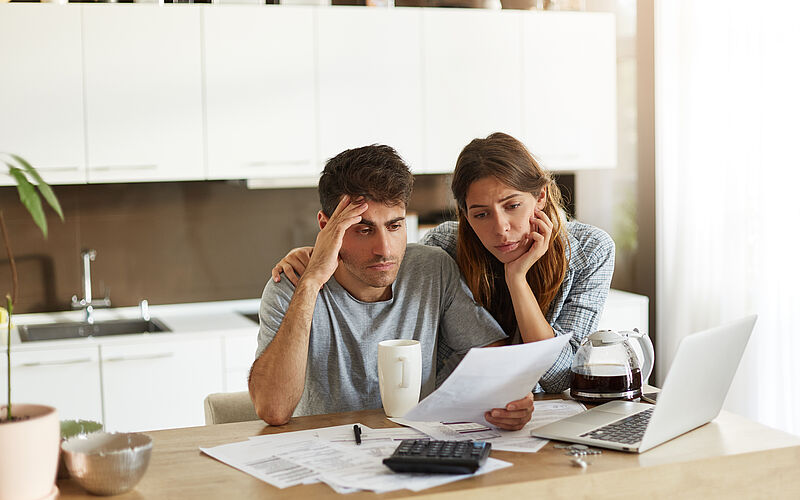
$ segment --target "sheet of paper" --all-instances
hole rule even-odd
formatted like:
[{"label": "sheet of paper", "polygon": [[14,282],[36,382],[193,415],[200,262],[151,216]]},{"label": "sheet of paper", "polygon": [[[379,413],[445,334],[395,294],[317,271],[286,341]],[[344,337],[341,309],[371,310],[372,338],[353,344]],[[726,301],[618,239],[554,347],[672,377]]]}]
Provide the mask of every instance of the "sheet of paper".
[{"label": "sheet of paper", "polygon": [[[361,441],[365,444],[374,440],[387,441],[396,447],[399,441],[406,439],[427,439],[430,437],[416,429],[404,427],[398,428],[371,429],[362,425]],[[355,440],[352,426],[342,428],[337,426],[324,429],[318,429],[317,436],[321,440],[346,444],[355,445]]]},{"label": "sheet of paper", "polygon": [[[252,436],[248,438],[249,441],[254,442],[262,441],[267,442],[290,441],[302,441],[311,438],[317,437],[322,433],[346,435],[348,431],[350,436],[354,441],[353,428],[353,424],[342,425],[298,431]],[[368,430],[370,428],[360,423],[356,423],[364,430]]]},{"label": "sheet of paper", "polygon": [[271,451],[267,453],[252,446],[249,441],[223,445],[211,448],[199,447],[204,453],[226,464],[264,481],[278,488],[284,488],[301,484],[309,484],[318,481],[316,472],[306,467],[301,466],[276,456]]},{"label": "sheet of paper", "polygon": [[[374,430],[362,425],[362,445],[356,445],[352,437],[353,423],[334,427],[252,437],[248,440],[209,448],[200,447],[201,451],[222,462],[280,488],[323,481],[340,494],[361,490],[371,490],[379,493],[403,489],[417,491],[473,476],[469,475],[415,474],[396,474],[383,465],[382,460],[392,454],[400,439],[429,438],[417,430],[405,428],[382,429]],[[475,474],[482,474],[513,465],[509,463],[490,458]],[[462,426],[464,430],[469,430],[471,426]]]},{"label": "sheet of paper", "polygon": [[377,463],[371,467],[367,466],[341,470],[334,474],[322,474],[322,480],[332,486],[336,484],[341,485],[359,485],[360,489],[370,490],[377,493],[381,493],[403,489],[408,489],[415,492],[475,476],[484,474],[512,466],[511,463],[488,457],[486,463],[473,474],[455,475],[446,474],[394,473],[381,463]]},{"label": "sheet of paper", "polygon": [[429,435],[432,439],[447,440],[483,440],[492,442],[492,450],[520,452],[535,452],[542,448],[548,441],[530,435],[531,430],[542,425],[585,411],[586,407],[577,401],[569,400],[536,401],[532,419],[523,429],[516,431],[508,431],[500,429],[490,428],[480,424],[466,423],[451,423],[410,421],[404,418],[389,418],[396,423],[414,428]]},{"label": "sheet of paper", "polygon": [[498,430],[481,424],[473,423],[451,423],[410,421],[404,418],[388,418],[394,422],[412,428],[436,440],[458,441],[475,440],[488,440],[499,437],[501,435]]},{"label": "sheet of paper", "polygon": [[574,400],[548,400],[535,402],[534,411],[531,421],[522,429],[518,431],[512,431],[498,430],[500,437],[491,440],[493,450],[503,451],[524,452],[532,453],[537,451],[547,444],[548,440],[537,438],[530,435],[530,431],[535,428],[582,412],[586,410],[585,406]]},{"label": "sheet of paper", "polygon": [[348,428],[352,435],[352,424],[325,428],[250,437],[248,441],[233,443],[210,448],[199,447],[204,453],[228,465],[260,479],[278,488],[284,488],[301,484],[311,484],[319,481],[317,473],[309,468],[278,456],[281,452],[295,448],[305,446],[316,441],[318,432],[342,432]]},{"label": "sheet of paper", "polygon": [[502,408],[509,402],[519,399],[532,390],[545,371],[551,367],[566,344],[572,336],[568,334],[541,341],[510,346],[487,348],[474,348],[470,350],[460,364],[443,384],[404,416],[406,420],[429,422],[467,421],[490,425],[483,417],[485,412],[493,408]]}]

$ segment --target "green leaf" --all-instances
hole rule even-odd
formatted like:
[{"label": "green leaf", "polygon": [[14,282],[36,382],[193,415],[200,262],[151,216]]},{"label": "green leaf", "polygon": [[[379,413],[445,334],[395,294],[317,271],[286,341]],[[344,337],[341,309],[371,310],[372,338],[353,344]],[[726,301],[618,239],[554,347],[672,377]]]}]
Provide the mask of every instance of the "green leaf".
[{"label": "green leaf", "polygon": [[37,170],[21,157],[17,155],[9,153],[9,156],[15,160],[24,167],[25,171],[34,179],[41,194],[57,214],[58,214],[62,221],[64,220],[63,212],[61,206],[51,188],[43,179],[40,175]]},{"label": "green leaf", "polygon": [[77,435],[90,433],[102,430],[102,424],[94,421],[82,420],[60,420],[61,436],[62,439],[66,439]]},{"label": "green leaf", "polygon": [[36,191],[35,187],[30,183],[23,172],[19,169],[15,167],[9,167],[9,174],[17,181],[20,200],[30,213],[34,221],[42,232],[45,238],[47,238],[47,223],[39,195]]}]

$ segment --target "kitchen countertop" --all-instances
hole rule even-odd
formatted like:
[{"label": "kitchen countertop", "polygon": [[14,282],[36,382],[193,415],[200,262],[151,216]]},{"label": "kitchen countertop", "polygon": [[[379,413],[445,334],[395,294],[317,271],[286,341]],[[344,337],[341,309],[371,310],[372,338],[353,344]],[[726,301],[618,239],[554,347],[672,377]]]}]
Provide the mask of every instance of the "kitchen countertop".
[{"label": "kitchen countertop", "polygon": [[[197,338],[207,335],[219,335],[220,331],[235,335],[257,334],[258,325],[243,315],[257,313],[260,303],[260,298],[238,300],[160,305],[153,305],[148,308],[151,318],[158,319],[169,328],[171,332],[147,333],[27,342],[21,342],[16,328],[12,329],[12,343],[15,351],[35,350],[45,347],[76,347],[101,344],[106,345],[129,342],[134,338],[141,339],[145,337],[150,341],[166,341],[182,339],[190,335]],[[631,328],[635,326],[646,330],[647,297],[612,289],[609,293],[604,313],[597,328]],[[16,325],[41,324],[60,322],[81,322],[85,313],[81,310],[15,315],[12,322]],[[134,319],[140,317],[139,306],[95,309],[95,317],[98,322],[119,319]],[[612,314],[609,320],[605,321],[610,309],[624,309],[632,304],[642,308],[643,318],[629,325]],[[5,342],[1,342],[0,352],[5,352]],[[0,340],[4,340],[4,335],[0,334]]]},{"label": "kitchen countertop", "polygon": [[[240,300],[161,305],[153,305],[149,307],[150,317],[161,321],[171,332],[147,333],[25,342],[21,342],[16,326],[12,331],[11,341],[15,351],[23,351],[54,347],[76,347],[101,344],[106,345],[129,342],[134,338],[140,339],[146,337],[153,341],[169,341],[190,335],[194,337],[207,335],[218,335],[220,331],[227,331],[232,334],[256,334],[259,326],[241,313],[250,314],[258,312],[260,299],[245,299]],[[14,315],[12,321],[15,326],[64,322],[81,322],[85,313],[81,310],[56,312]],[[100,309],[95,309],[95,320],[99,322],[112,320],[140,318],[139,306],[127,307]],[[5,351],[4,341],[0,353]]]}]

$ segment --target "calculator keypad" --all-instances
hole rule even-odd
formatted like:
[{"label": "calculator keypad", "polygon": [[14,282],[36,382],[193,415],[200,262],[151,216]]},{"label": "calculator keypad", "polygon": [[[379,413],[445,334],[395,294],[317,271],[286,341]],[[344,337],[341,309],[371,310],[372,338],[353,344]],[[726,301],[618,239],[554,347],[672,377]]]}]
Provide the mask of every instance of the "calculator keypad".
[{"label": "calculator keypad", "polygon": [[478,441],[447,441],[425,440],[403,440],[398,446],[392,456],[382,462],[396,472],[419,472],[452,473],[462,474],[475,472],[485,461],[489,454],[491,447],[490,443]]}]

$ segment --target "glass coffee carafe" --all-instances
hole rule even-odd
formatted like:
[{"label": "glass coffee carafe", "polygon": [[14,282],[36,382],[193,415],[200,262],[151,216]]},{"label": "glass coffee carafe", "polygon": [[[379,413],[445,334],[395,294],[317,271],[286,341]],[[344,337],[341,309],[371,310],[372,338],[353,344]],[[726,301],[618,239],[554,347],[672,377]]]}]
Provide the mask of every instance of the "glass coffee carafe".
[{"label": "glass coffee carafe", "polygon": [[[570,392],[572,398],[583,402],[595,404],[616,400],[636,400],[642,396],[643,370],[648,378],[653,366],[653,353],[652,344],[646,334],[627,332],[618,333],[610,330],[602,330],[593,333],[584,340],[576,353],[572,364]],[[635,340],[640,344],[642,355],[638,355],[631,342]]]}]

